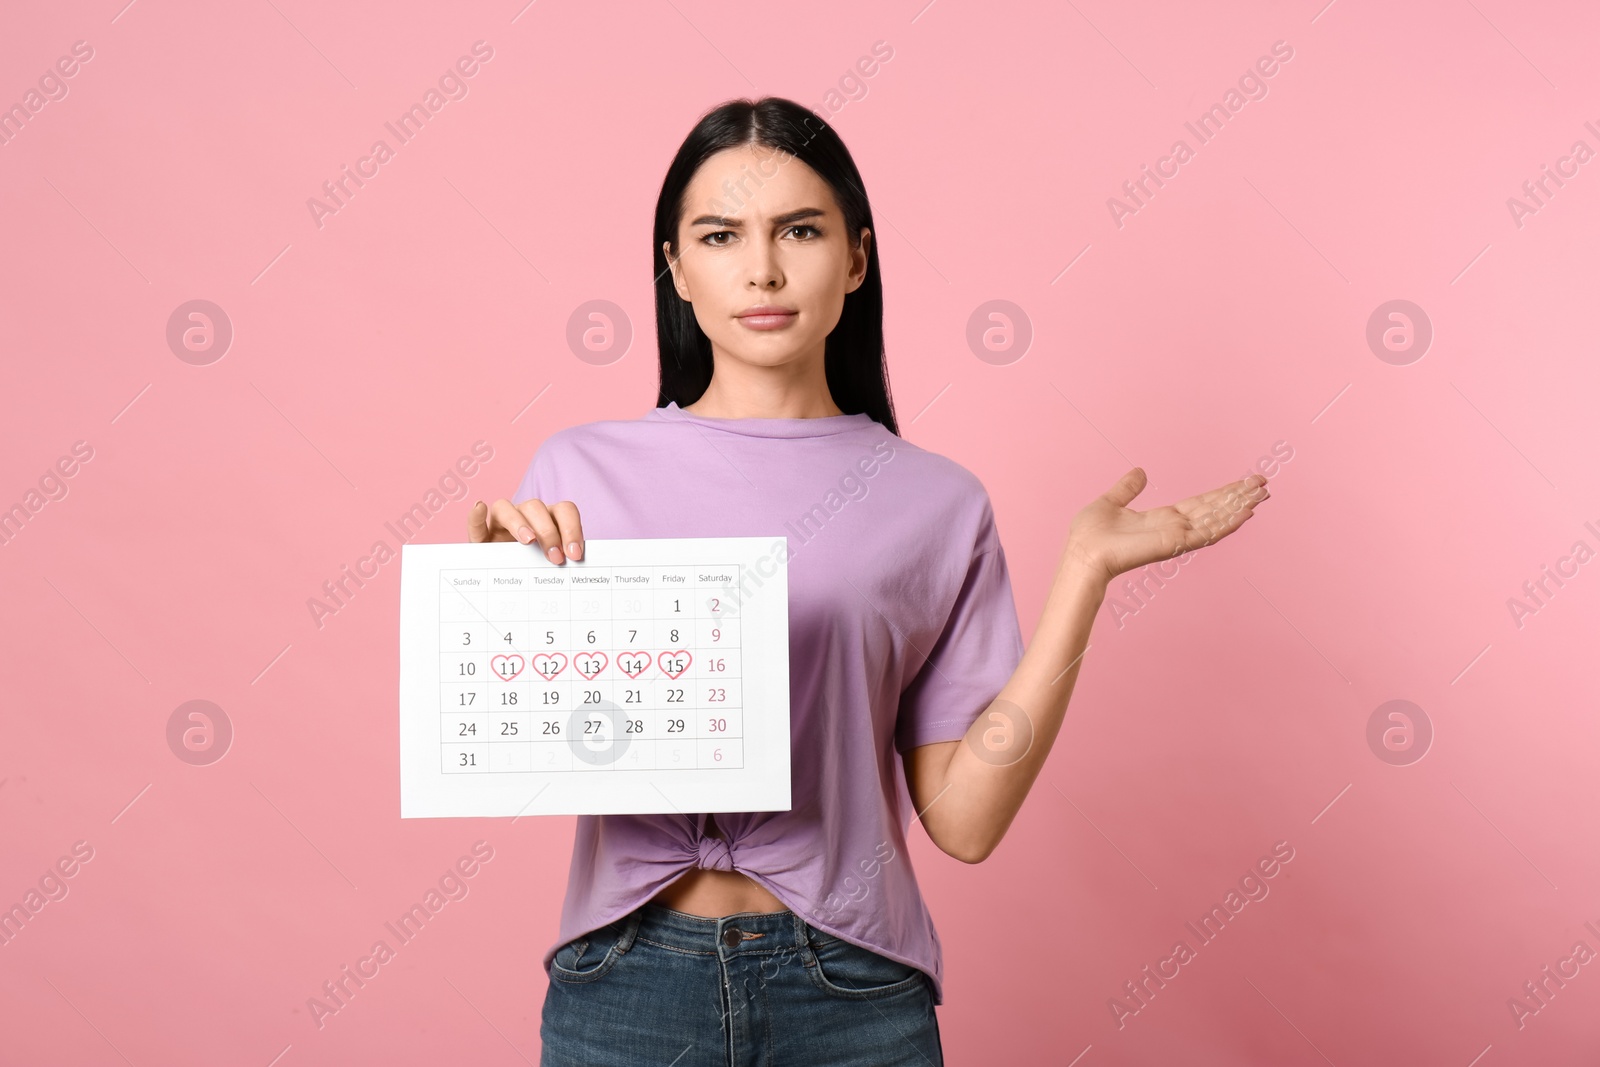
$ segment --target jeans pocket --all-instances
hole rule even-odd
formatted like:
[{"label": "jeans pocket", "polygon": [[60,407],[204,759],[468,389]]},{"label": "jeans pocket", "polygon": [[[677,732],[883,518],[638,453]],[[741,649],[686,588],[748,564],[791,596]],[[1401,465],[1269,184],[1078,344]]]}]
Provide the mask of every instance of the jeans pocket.
[{"label": "jeans pocket", "polygon": [[584,934],[561,946],[552,958],[551,978],[568,983],[584,983],[594,981],[602,977],[614,967],[621,954],[618,946],[624,931],[624,924],[620,920]]},{"label": "jeans pocket", "polygon": [[808,940],[808,949],[816,965],[807,968],[815,984],[828,995],[848,999],[867,999],[890,996],[919,988],[928,989],[926,974],[921,969],[894,960],[840,938],[814,933]]}]

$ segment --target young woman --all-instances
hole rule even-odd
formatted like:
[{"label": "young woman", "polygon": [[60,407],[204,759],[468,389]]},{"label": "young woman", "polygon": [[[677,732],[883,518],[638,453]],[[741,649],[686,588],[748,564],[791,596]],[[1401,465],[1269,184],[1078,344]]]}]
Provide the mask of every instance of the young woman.
[{"label": "young woman", "polygon": [[557,562],[582,559],[584,538],[780,535],[787,543],[790,631],[792,810],[579,817],[558,941],[546,951],[541,1064],[871,1065],[943,1063],[934,1006],[942,1002],[941,947],[907,855],[906,833],[914,815],[938,849],[973,864],[997,847],[1045,761],[1061,724],[1097,609],[1114,575],[1201,547],[1235,530],[1268,495],[1258,475],[1164,508],[1129,510],[1146,477],[1136,467],[1074,517],[1035,636],[1024,653],[1004,554],[985,487],[963,466],[900,439],[884,370],[881,280],[871,212],[858,169],[834,130],[797,103],[774,97],[729,102],[708,113],[684,140],[665,177],[653,223],[660,398],[643,416],[556,430],[538,449],[514,497],[475,505],[468,522],[472,541],[519,539]]}]

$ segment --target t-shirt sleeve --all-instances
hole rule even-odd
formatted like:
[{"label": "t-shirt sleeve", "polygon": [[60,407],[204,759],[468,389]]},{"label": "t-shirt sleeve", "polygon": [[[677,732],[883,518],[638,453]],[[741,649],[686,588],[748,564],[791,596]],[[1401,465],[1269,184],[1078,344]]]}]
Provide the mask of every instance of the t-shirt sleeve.
[{"label": "t-shirt sleeve", "polygon": [[556,495],[554,472],[551,462],[551,446],[548,438],[536,450],[511,500],[514,505],[530,499],[538,499],[547,503],[563,498]]},{"label": "t-shirt sleeve", "polygon": [[894,743],[899,753],[924,744],[960,739],[1011,677],[1024,651],[1004,549],[996,538],[974,556],[944,629],[925,663],[901,696]]}]

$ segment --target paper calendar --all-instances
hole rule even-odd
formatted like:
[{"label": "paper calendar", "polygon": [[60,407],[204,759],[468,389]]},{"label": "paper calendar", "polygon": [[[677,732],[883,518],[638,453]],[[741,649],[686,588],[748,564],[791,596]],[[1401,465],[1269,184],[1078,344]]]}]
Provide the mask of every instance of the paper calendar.
[{"label": "paper calendar", "polygon": [[403,545],[401,553],[399,750],[402,818],[790,810],[790,761],[787,554],[785,537],[586,540],[583,560],[553,564],[535,546],[511,542]]}]

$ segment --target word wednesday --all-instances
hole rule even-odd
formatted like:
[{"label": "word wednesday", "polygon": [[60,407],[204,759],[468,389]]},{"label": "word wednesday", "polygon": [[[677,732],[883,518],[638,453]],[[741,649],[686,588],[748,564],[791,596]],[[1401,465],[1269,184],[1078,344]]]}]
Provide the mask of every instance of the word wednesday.
[{"label": "word wednesday", "polygon": [[[1210,910],[1199,919],[1199,927],[1190,921],[1184,923],[1201,947],[1213,941],[1250,901],[1263,901],[1271,890],[1264,879],[1273,879],[1295,856],[1295,851],[1285,839],[1274,843],[1272,852],[1258,860],[1255,866],[1238,880],[1238,890],[1230,889],[1219,904],[1213,904]],[[1124,982],[1127,1001],[1114,997],[1108,998],[1108,1007],[1120,1030],[1125,1028],[1127,1019],[1143,1010],[1166,983],[1179,975],[1181,966],[1195,959],[1199,953],[1181,938],[1173,946],[1168,956],[1142,969],[1142,978]]]}]

